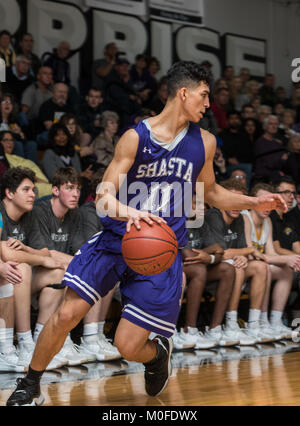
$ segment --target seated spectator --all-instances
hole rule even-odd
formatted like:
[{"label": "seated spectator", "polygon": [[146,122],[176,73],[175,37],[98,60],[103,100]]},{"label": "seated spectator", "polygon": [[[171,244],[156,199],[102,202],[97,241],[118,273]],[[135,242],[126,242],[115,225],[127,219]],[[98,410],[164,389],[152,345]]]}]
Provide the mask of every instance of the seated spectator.
[{"label": "seated spectator", "polygon": [[[227,263],[221,262],[222,258],[223,250],[221,246],[210,238],[211,232],[205,220],[201,228],[188,228],[188,233],[189,241],[183,251],[183,270],[187,279],[185,325],[183,329],[174,335],[174,347],[177,349],[183,349],[189,345],[194,345],[195,349],[207,349],[218,345],[223,346],[229,346],[239,343],[236,339],[235,341],[223,331],[221,326],[223,319],[233,286],[234,278],[234,270],[233,266]],[[208,331],[203,335],[199,334],[197,323],[202,295],[206,285],[210,282],[217,282],[216,300]],[[193,207],[195,209],[195,203]]]},{"label": "seated spectator", "polygon": [[272,108],[270,106],[266,105],[261,105],[257,111],[257,118],[262,125],[264,121],[264,120],[272,114]]},{"label": "seated spectator", "polygon": [[212,109],[207,109],[205,113],[201,119],[200,120],[198,124],[202,129],[207,130],[211,133],[216,136],[218,135],[218,128],[216,120],[211,110]]},{"label": "seated spectator", "polygon": [[282,114],[281,122],[279,126],[279,131],[283,132],[282,133],[282,137],[287,145],[291,137],[299,133],[295,131],[295,120],[296,112],[292,109],[285,109]]},{"label": "seated spectator", "polygon": [[[294,222],[294,217],[278,209],[279,210],[273,210],[270,215],[273,227],[273,240],[275,249],[278,254],[300,254],[300,236],[298,232],[299,226],[298,224]],[[289,213],[293,208],[295,203],[296,189],[295,183],[291,178],[284,176],[274,183],[274,191],[282,196],[287,205]]]},{"label": "seated spectator", "polygon": [[[259,322],[262,302],[264,297],[266,287],[267,275],[268,270],[267,265],[263,260],[263,256],[258,250],[253,247],[247,247],[244,229],[244,219],[239,210],[219,210],[214,208],[207,211],[207,220],[214,238],[218,241],[224,250],[223,260],[233,265],[235,269],[235,279],[232,293],[227,307],[225,328],[232,337],[240,341],[240,344],[247,345],[251,345],[260,342],[274,341],[274,336],[264,331],[260,326]],[[243,284],[246,280],[250,280],[250,306],[247,325],[244,329],[240,329],[238,322],[238,310]],[[235,180],[229,180],[221,184],[227,189],[238,194],[247,194],[247,190],[242,184]]]},{"label": "seated spectator", "polygon": [[300,184],[297,184],[296,189],[296,202],[297,202],[296,206],[291,209],[287,214],[288,218],[291,219],[291,224],[292,222],[295,227],[295,229],[299,236],[300,236]]},{"label": "seated spectator", "polygon": [[248,68],[243,67],[243,68],[240,69],[239,77],[241,78],[242,82],[242,89],[243,93],[245,93],[246,87],[246,85],[251,78],[250,72]]},{"label": "seated spectator", "polygon": [[233,79],[235,75],[235,71],[233,66],[229,65],[226,65],[223,72],[223,76],[222,76],[228,83],[229,84],[232,79]]},{"label": "seated spectator", "polygon": [[26,33],[26,32],[21,34],[16,52],[18,54],[25,55],[27,58],[31,63],[30,72],[33,77],[36,77],[38,71],[41,66],[41,61],[37,55],[33,53],[34,40],[32,34],[30,33]]},{"label": "seated spectator", "polygon": [[250,118],[255,120],[256,118],[256,111],[253,106],[252,104],[244,104],[242,107],[241,112],[241,116],[242,120],[246,120],[246,119]]},{"label": "seated spectator", "polygon": [[23,93],[21,100],[21,110],[25,115],[26,123],[28,126],[30,121],[38,119],[39,111],[41,105],[52,97],[52,91],[53,77],[51,68],[42,66],[44,67],[39,68],[37,72],[36,82],[32,83],[29,87],[27,87]]},{"label": "seated spectator", "polygon": [[219,134],[222,130],[227,129],[228,125],[227,120],[227,114],[229,107],[229,90],[222,88],[220,88],[215,92],[214,99],[211,106],[211,109],[215,118],[217,122],[218,128],[218,132]]},{"label": "seated spectator", "polygon": [[215,95],[218,90],[222,88],[222,89],[226,89],[229,90],[229,85],[227,81],[225,79],[221,78],[217,80],[216,80],[212,88],[212,97],[213,99]]},{"label": "seated spectator", "polygon": [[239,165],[239,167],[244,169],[247,174],[247,178],[250,183],[252,175],[252,163],[254,146],[252,141],[245,137],[241,130],[241,121],[239,113],[235,111],[230,111],[227,116],[228,128],[219,134],[220,137],[223,142],[222,150],[225,158],[228,163],[227,169],[230,174],[233,166]]},{"label": "seated spectator", "polygon": [[292,91],[291,102],[291,108],[295,110],[296,110],[296,120],[295,120],[297,124],[300,123],[300,87],[294,87]]},{"label": "seated spectator", "polygon": [[49,132],[49,148],[45,152],[42,161],[43,170],[48,178],[51,182],[53,177],[56,170],[63,167],[74,167],[77,172],[82,174],[80,160],[80,158],[73,145],[71,136],[67,128],[59,123],[55,123],[51,128]]},{"label": "seated spectator", "polygon": [[148,83],[148,88],[150,88],[149,96],[148,98],[148,102],[152,102],[151,101],[153,97],[157,92],[158,88],[158,83],[157,74],[160,69],[160,64],[159,60],[155,57],[151,57],[148,61],[147,69],[149,74]]},{"label": "seated spectator", "polygon": [[95,154],[97,158],[97,163],[103,167],[107,167],[113,157],[115,149],[116,144],[119,138],[116,136],[118,129],[119,121],[119,117],[115,112],[111,111],[105,111],[101,116],[101,126],[103,130],[94,140],[92,144],[93,149]]},{"label": "seated spectator", "polygon": [[236,167],[231,173],[229,177],[229,179],[234,179],[238,180],[241,184],[245,186],[246,188],[249,187],[249,182],[248,184],[247,176],[246,172],[242,169],[238,168],[238,166],[236,166]]},{"label": "seated spectator", "polygon": [[277,138],[278,128],[278,117],[271,115],[264,120],[263,127],[264,132],[262,137],[261,137],[255,142],[254,151],[255,158],[254,165],[254,171],[255,179],[267,182],[278,179],[284,168],[287,158],[287,151],[282,141]]},{"label": "seated spectator", "polygon": [[117,112],[120,118],[120,124],[121,128],[128,124],[131,116],[141,112],[141,100],[134,90],[130,81],[129,68],[129,61],[125,58],[119,58],[116,62],[114,69],[110,72],[109,76],[106,80],[105,87],[105,95],[104,100],[105,110],[111,110]]},{"label": "seated spectator", "polygon": [[3,149],[3,155],[7,161],[9,168],[21,167],[25,167],[31,170],[35,173],[35,179],[37,191],[37,196],[41,197],[49,195],[52,193],[51,186],[47,178],[38,166],[32,161],[24,158],[17,155],[13,155],[14,145],[15,141],[12,132],[8,131],[0,131],[0,142]]},{"label": "seated spectator", "polygon": [[146,55],[138,54],[135,58],[135,63],[131,65],[130,72],[130,79],[132,86],[135,91],[139,96],[141,100],[143,105],[145,105],[149,99],[149,93],[151,92],[150,83],[150,77],[149,72],[147,68],[147,59]]},{"label": "seated spectator", "polygon": [[70,44],[65,41],[61,41],[52,54],[47,52],[43,54],[42,59],[43,66],[46,66],[52,69],[53,75],[53,80],[56,84],[58,82],[63,83],[69,86],[71,82],[70,77],[70,65],[67,60],[69,56],[71,51]]},{"label": "seated spectator", "polygon": [[92,86],[97,89],[104,90],[104,82],[114,68],[118,55],[118,48],[114,42],[112,42],[105,45],[104,50],[104,57],[100,59],[95,60],[93,64],[92,71]]},{"label": "seated spectator", "polygon": [[[293,271],[300,271],[300,256],[294,255],[278,255],[274,248],[272,233],[272,223],[269,217],[270,211],[261,212],[253,210],[243,212],[244,215],[246,240],[249,247],[254,247],[264,254],[264,260],[269,265],[266,290],[261,309],[260,322],[261,326],[266,332],[276,335],[277,339],[288,338],[293,338],[292,330],[284,325],[282,321],[283,314],[291,291],[293,279]],[[272,186],[265,184],[257,184],[252,188],[251,195],[258,196],[273,192]],[[270,300],[271,302],[270,322],[269,323],[268,315]],[[271,298],[271,282],[273,282],[272,293]]]},{"label": "seated spectator", "polygon": [[259,96],[261,97],[261,101],[263,105],[269,105],[271,108],[276,102],[276,97],[274,88],[275,82],[275,78],[274,74],[269,73],[265,76],[263,84],[260,88],[259,91]]},{"label": "seated spectator", "polygon": [[84,132],[90,135],[90,139],[88,143],[96,137],[99,133],[101,129],[100,122],[100,117],[103,111],[103,99],[101,90],[96,88],[90,88],[83,104],[81,104],[79,112],[79,119],[78,117],[79,124]]},{"label": "seated spectator", "polygon": [[285,110],[284,105],[281,103],[276,103],[273,108],[273,114],[277,116],[280,123],[281,123],[282,119],[282,115]]},{"label": "seated spectator", "polygon": [[83,132],[78,122],[76,115],[67,113],[69,114],[64,114],[60,120],[60,123],[68,129],[72,139],[72,143],[75,149],[80,156],[82,170],[85,170],[90,164],[94,164],[96,161],[96,157],[92,145],[89,145],[90,139],[90,135]]},{"label": "seated spectator", "polygon": [[231,105],[233,110],[240,111],[242,107],[245,102],[242,91],[243,86],[243,82],[241,78],[239,76],[235,76],[230,80],[229,85],[230,99]]},{"label": "seated spectator", "polygon": [[285,108],[291,108],[291,102],[289,98],[287,96],[285,88],[281,86],[280,86],[275,89],[276,102],[279,103],[281,103],[284,107]]},{"label": "seated spectator", "polygon": [[0,56],[5,62],[7,71],[10,68],[14,65],[15,65],[16,59],[16,55],[13,48],[11,48],[11,36],[10,32],[6,30],[2,30],[0,33]]},{"label": "seated spectator", "polygon": [[37,163],[37,145],[35,141],[27,140],[26,136],[23,131],[19,124],[18,111],[18,106],[14,99],[13,95],[9,93],[4,93],[1,99],[0,114],[0,131],[12,131],[15,141],[14,154],[24,158],[27,158]]},{"label": "seated spectator", "polygon": [[159,114],[163,109],[166,104],[168,96],[168,93],[167,84],[163,78],[159,83],[157,93],[153,96],[152,101],[147,105],[150,110],[155,112],[155,114]]},{"label": "seated spectator", "polygon": [[[12,265],[16,265],[22,280],[19,286],[14,286],[14,312],[4,311],[2,318],[6,323],[6,316],[15,315],[15,324],[18,342],[18,351],[10,351],[1,356],[0,369],[7,371],[23,371],[27,369],[34,349],[34,345],[31,330],[31,320],[30,316],[31,296],[36,286],[42,286],[41,278],[42,276],[46,285],[51,283],[49,279],[64,275],[64,268],[62,263],[50,257],[49,251],[43,244],[37,223],[32,212],[35,198],[34,186],[35,182],[35,177],[33,172],[25,168],[13,168],[6,171],[2,177],[0,210],[3,218],[3,227],[1,237],[2,242],[1,249],[1,259],[5,262],[14,261]],[[32,266],[39,267],[40,276],[32,273]],[[13,332],[8,339],[9,346],[13,349]],[[56,368],[64,364],[50,364],[47,368]]]},{"label": "seated spectator", "polygon": [[63,83],[56,83],[53,87],[52,97],[46,101],[42,104],[39,110],[38,120],[41,126],[41,133],[38,135],[37,140],[40,149],[45,149],[48,144],[48,132],[54,123],[57,123],[65,113],[74,113],[73,108],[67,104],[68,94],[69,89],[67,85]]},{"label": "seated spectator", "polygon": [[251,103],[252,106],[254,107],[255,111],[259,111],[259,109],[261,106],[261,98],[259,96],[255,96],[257,97],[254,97]]},{"label": "seated spectator", "polygon": [[20,103],[23,93],[27,87],[31,85],[34,81],[34,77],[30,74],[30,70],[31,62],[25,55],[17,55],[15,64],[7,70],[6,75],[6,82],[4,85],[5,90],[11,92],[15,97],[19,104]]},{"label": "seated spectator", "polygon": [[251,104],[255,98],[259,95],[259,86],[260,88],[258,81],[254,80],[248,80],[244,87],[244,92],[242,97],[241,98],[241,104]]},{"label": "seated spectator", "polygon": [[229,175],[226,165],[226,162],[222,152],[221,147],[217,145],[213,163],[214,171],[216,179],[216,180],[219,184],[220,181],[228,179]]}]

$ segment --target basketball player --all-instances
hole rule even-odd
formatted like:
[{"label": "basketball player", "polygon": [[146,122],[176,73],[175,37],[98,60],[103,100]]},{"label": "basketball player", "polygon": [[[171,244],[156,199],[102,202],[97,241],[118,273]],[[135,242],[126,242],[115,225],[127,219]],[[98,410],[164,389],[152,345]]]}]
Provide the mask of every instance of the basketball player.
[{"label": "basketball player", "polygon": [[[187,239],[185,226],[186,218],[184,213],[179,217],[174,214],[174,193],[170,199],[170,215],[164,219],[151,212],[129,206],[134,196],[129,191],[127,204],[121,202],[118,191],[124,183],[128,188],[133,183],[143,183],[150,189],[153,182],[179,185],[183,194],[182,205],[184,200],[184,183],[189,182],[193,192],[197,180],[204,183],[206,202],[219,208],[230,209],[242,209],[255,208],[261,210],[279,208],[287,209],[279,194],[268,194],[258,197],[249,197],[232,193],[216,184],[213,169],[213,161],[216,145],[216,138],[196,125],[210,106],[209,99],[210,72],[193,62],[178,62],[172,66],[168,73],[168,99],[165,107],[159,115],[142,121],[135,127],[125,132],[117,145],[113,159],[106,171],[96,199],[98,212],[107,215],[101,220],[104,230],[83,246],[70,264],[63,281],[69,288],[61,305],[49,320],[41,333],[26,377],[19,380],[16,389],[7,401],[7,405],[41,405],[44,399],[40,391],[40,379],[48,363],[61,348],[69,331],[84,317],[95,302],[107,294],[117,281],[122,280],[121,289],[124,305],[123,311],[115,336],[115,343],[124,359],[143,363],[145,367],[145,385],[148,395],[155,396],[161,393],[167,385],[171,371],[172,336],[174,332],[180,307],[182,279],[182,266],[181,249],[171,267],[165,272],[152,276],[145,276],[135,273],[126,266],[121,254],[121,238],[133,226],[140,230],[140,222],[144,221],[151,225],[165,221],[169,224],[177,236],[179,247],[185,246]],[[157,339],[149,340],[150,332],[158,333]],[[127,180],[119,182],[119,176],[126,176]],[[191,206],[184,206],[184,211],[190,212]]]}]

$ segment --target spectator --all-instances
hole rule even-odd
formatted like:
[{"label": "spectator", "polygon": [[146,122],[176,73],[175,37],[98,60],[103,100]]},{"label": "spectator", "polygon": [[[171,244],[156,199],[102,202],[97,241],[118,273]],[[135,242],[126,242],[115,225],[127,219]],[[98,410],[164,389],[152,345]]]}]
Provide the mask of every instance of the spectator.
[{"label": "spectator", "polygon": [[254,175],[257,180],[263,180],[268,182],[272,180],[276,180],[281,174],[288,157],[286,148],[284,146],[283,142],[276,137],[278,130],[278,118],[271,114],[263,123],[263,127],[264,131],[263,136],[258,139],[255,143],[254,150],[255,159],[254,164]]},{"label": "spectator", "polygon": [[92,86],[103,91],[104,87],[104,82],[114,68],[117,58],[119,52],[118,48],[114,42],[111,42],[106,45],[104,49],[104,57],[95,61],[92,68]]},{"label": "spectator", "polygon": [[296,134],[296,135],[291,136],[288,146],[289,153],[287,161],[284,169],[286,174],[290,175],[296,184],[296,185],[300,185],[300,134]]},{"label": "spectator", "polygon": [[[273,238],[275,250],[279,254],[293,254],[297,253],[300,254],[300,237],[298,233],[298,224],[294,223],[292,217],[280,210],[273,210],[270,215],[273,227]],[[294,207],[296,191],[295,183],[291,178],[284,176],[274,184],[275,190],[276,193],[280,194],[286,203],[289,211]]]},{"label": "spectator", "polygon": [[[246,239],[248,247],[254,247],[264,254],[264,260],[269,265],[268,269],[267,286],[261,309],[260,320],[260,324],[264,331],[275,336],[277,340],[285,338],[292,338],[293,334],[291,329],[285,326],[282,322],[283,313],[292,287],[293,275],[293,271],[299,271],[300,267],[300,256],[294,255],[278,255],[274,249],[272,233],[272,223],[269,217],[271,211],[259,212],[255,210],[244,211],[245,231]],[[266,184],[258,184],[251,190],[251,195],[258,196],[273,192],[273,188]],[[268,317],[269,303],[271,298],[272,299],[270,317],[270,323]],[[272,298],[270,296],[271,288],[271,282],[273,282],[272,294]]]},{"label": "spectator", "polygon": [[46,66],[52,69],[53,75],[53,79],[55,83],[59,82],[64,83],[69,86],[71,82],[70,77],[70,66],[67,60],[69,56],[71,51],[70,44],[65,41],[61,41],[53,53],[44,53],[42,57],[43,66]]},{"label": "spectator", "polygon": [[235,73],[234,67],[230,65],[226,65],[228,66],[225,66],[223,74],[223,78],[229,83],[234,77]]},{"label": "spectator", "polygon": [[244,104],[251,104],[255,98],[259,95],[259,83],[255,80],[250,80],[246,83],[245,87],[244,94],[241,98],[241,103]]},{"label": "spectator", "polygon": [[249,80],[250,82],[251,77],[249,69],[244,67],[240,69],[239,77],[242,79],[242,89],[245,94],[245,91],[246,87],[245,87],[248,82]]},{"label": "spectator", "polygon": [[264,82],[263,84],[259,90],[259,95],[261,99],[262,104],[267,105],[271,107],[276,103],[276,97],[274,88],[275,82],[275,78],[274,74],[269,73],[265,75]]},{"label": "spectator", "polygon": [[16,52],[18,54],[25,55],[27,58],[31,63],[30,72],[33,77],[36,77],[38,71],[41,66],[41,61],[37,55],[33,53],[34,40],[32,35],[33,34],[24,32],[21,36],[19,40],[19,44],[17,49]]},{"label": "spectator", "polygon": [[103,111],[103,99],[101,90],[94,87],[90,88],[84,102],[81,106],[79,112],[79,123],[84,133],[90,134],[90,138],[89,142],[95,138],[99,133],[101,129],[100,122],[100,117]]},{"label": "spectator", "polygon": [[116,62],[115,66],[106,80],[105,89],[105,110],[111,110],[117,112],[120,118],[120,123],[121,127],[125,126],[129,121],[131,116],[141,112],[140,99],[135,92],[130,82],[129,67],[129,61],[125,58],[119,58]]},{"label": "spectator", "polygon": [[244,104],[241,111],[241,116],[242,120],[245,120],[249,118],[256,120],[256,112],[252,104]]},{"label": "spectator", "polygon": [[[194,344],[195,349],[207,349],[217,345],[224,346],[229,346],[240,343],[236,340],[232,341],[232,337],[222,330],[221,326],[227,305],[232,291],[234,279],[234,268],[227,263],[221,262],[222,258],[223,250],[221,246],[210,238],[211,233],[206,221],[200,228],[188,228],[188,235],[189,241],[183,251],[183,258],[184,262],[183,270],[186,276],[187,280],[185,325],[181,332],[174,335],[174,347],[177,349],[183,349],[185,344]],[[216,295],[216,300],[213,313],[208,331],[204,335],[200,334],[197,326],[197,322],[202,294],[207,283],[218,281]]]},{"label": "spectator", "polygon": [[19,104],[23,93],[27,87],[31,85],[35,78],[30,74],[30,70],[31,62],[25,55],[17,55],[15,64],[7,70],[6,77],[6,82],[4,85],[7,91],[10,91],[15,97]]},{"label": "spectator", "polygon": [[291,209],[288,213],[287,215],[290,220],[291,218],[291,224],[292,222],[295,226],[295,229],[299,236],[300,234],[300,184],[298,183],[296,187],[296,202],[297,202],[296,206]]},{"label": "spectator", "polygon": [[5,60],[6,67],[7,69],[13,67],[11,66],[15,65],[16,60],[16,56],[14,51],[11,47],[11,36],[10,32],[6,30],[2,30],[0,33],[0,57]]},{"label": "spectator", "polygon": [[150,57],[147,68],[149,73],[148,88],[150,88],[149,96],[148,98],[148,102],[152,102],[151,101],[153,97],[157,92],[158,88],[158,84],[157,73],[159,72],[160,68],[160,64],[159,60],[155,57]]},{"label": "spectator", "polygon": [[131,83],[135,92],[140,94],[145,91],[147,91],[147,97],[151,88],[148,88],[149,78],[149,72],[147,68],[147,59],[146,55],[142,54],[138,54],[135,58],[135,63],[131,65],[130,72],[130,77]]},{"label": "spectator", "polygon": [[296,122],[297,124],[300,123],[300,87],[294,87],[292,92],[291,101],[291,108],[295,109],[296,111]]},{"label": "spectator", "polygon": [[229,177],[230,179],[234,179],[238,180],[241,184],[245,186],[246,188],[249,187],[248,180],[247,181],[247,176],[246,172],[242,169],[239,169],[237,165],[237,167],[231,173]]},{"label": "spectator", "polygon": [[211,106],[211,109],[217,122],[218,128],[218,133],[227,128],[228,127],[227,118],[227,112],[229,108],[229,90],[220,88],[216,92],[214,96],[214,99]]},{"label": "spectator", "polygon": [[242,92],[243,85],[243,81],[242,80],[239,76],[235,76],[230,80],[229,84],[230,100],[232,107],[233,110],[241,111],[241,109],[245,101],[244,100]]},{"label": "spectator", "polygon": [[[0,240],[7,242],[2,244],[1,251],[2,260],[6,262],[17,260],[18,271],[21,273],[22,281],[19,286],[14,286],[14,305],[15,323],[18,340],[18,352],[11,351],[0,360],[5,362],[10,365],[11,371],[22,371],[16,368],[27,369],[34,349],[33,338],[32,340],[30,317],[31,293],[35,293],[35,286],[41,283],[36,274],[32,274],[31,266],[40,267],[40,279],[43,275],[45,281],[49,278],[49,271],[52,277],[58,274],[63,275],[64,271],[62,264],[49,256],[49,251],[45,248],[32,212],[35,197],[34,186],[35,177],[33,172],[25,168],[13,168],[6,171],[2,177],[0,210],[2,214],[4,224]],[[9,338],[9,346],[13,349],[13,332]],[[6,312],[2,315],[5,322],[5,313],[8,317],[12,313]],[[47,367],[50,368],[57,367],[57,363]]]},{"label": "spectator", "polygon": [[297,134],[296,130],[295,129],[295,120],[296,112],[292,109],[285,109],[282,114],[281,124],[279,125],[279,129],[282,133],[282,137],[287,145],[291,137]]},{"label": "spectator", "polygon": [[81,174],[81,169],[80,158],[78,154],[77,154],[73,145],[71,136],[67,128],[59,123],[55,123],[51,128],[49,132],[49,148],[46,150],[42,160],[43,169],[48,179],[51,181],[53,177],[56,170],[63,167],[74,167],[77,172]]},{"label": "spectator", "polygon": [[51,68],[42,66],[38,69],[36,77],[37,81],[33,83],[28,87],[24,90],[21,100],[21,111],[25,114],[26,118],[26,124],[29,124],[29,122],[38,118],[39,112],[41,105],[52,97],[52,92],[53,76]]},{"label": "spectator", "polygon": [[52,97],[43,103],[39,109],[39,113],[38,120],[41,126],[41,132],[37,138],[38,145],[40,149],[45,149],[48,144],[48,132],[54,123],[57,123],[65,113],[74,113],[73,108],[67,104],[68,94],[68,86],[63,83],[56,83],[53,87]]},{"label": "spectator", "polygon": [[216,180],[218,183],[223,180],[226,180],[229,176],[226,165],[226,161],[225,160],[220,146],[217,145],[213,163]]},{"label": "spectator", "polygon": [[13,95],[9,93],[4,93],[1,100],[0,115],[0,131],[12,131],[15,139],[15,145],[13,153],[21,157],[29,159],[37,163],[37,145],[35,141],[28,141],[23,131],[18,122],[18,117],[17,113],[18,109],[18,106],[14,99]]},{"label": "spectator", "polygon": [[157,114],[159,114],[163,109],[166,103],[168,95],[168,91],[167,84],[163,78],[159,83],[157,92],[154,96],[152,100],[148,105],[149,109],[153,111]]},{"label": "spectator", "polygon": [[[226,316],[226,324],[225,329],[242,342],[247,345],[251,345],[260,342],[274,341],[274,336],[267,334],[259,325],[260,311],[266,287],[267,273],[267,266],[265,262],[262,262],[263,256],[258,250],[251,247],[247,247],[244,230],[244,220],[239,210],[219,210],[214,208],[207,211],[207,220],[214,238],[219,241],[224,251],[223,260],[228,262],[235,267],[235,278],[233,290],[227,309]],[[245,329],[240,329],[237,321],[238,307],[242,290],[243,283],[250,278],[250,306],[248,318],[248,323]],[[242,184],[235,180],[229,180],[221,184],[227,189],[238,194],[247,194],[247,190]]]},{"label": "spectator", "polygon": [[272,108],[270,106],[266,105],[261,105],[257,111],[257,118],[262,125],[264,121],[264,120],[272,114]]},{"label": "spectator", "polygon": [[92,144],[94,152],[97,157],[97,163],[103,167],[107,167],[111,160],[112,160],[115,148],[118,138],[116,135],[117,131],[118,131],[119,119],[118,115],[112,111],[105,111],[101,116],[101,126],[103,130],[95,139]]},{"label": "spectator", "polygon": [[255,96],[252,101],[251,104],[254,107],[255,111],[258,111],[261,106],[261,98],[259,96]]},{"label": "spectator", "polygon": [[227,81],[223,78],[219,78],[214,84],[212,90],[212,97],[214,97],[216,93],[219,89],[225,89],[229,90],[229,85]]},{"label": "spectator", "polygon": [[276,101],[277,103],[281,103],[284,107],[285,108],[291,108],[291,102],[289,98],[287,96],[285,88],[281,86],[278,86],[275,91]]},{"label": "spectator", "polygon": [[37,192],[37,196],[41,197],[49,195],[52,193],[50,184],[48,180],[37,164],[30,160],[24,158],[17,155],[13,155],[14,145],[15,141],[13,135],[10,131],[2,131],[0,134],[0,142],[3,148],[3,154],[6,160],[7,160],[8,168],[25,167],[34,172],[35,176],[35,180]]},{"label": "spectator", "polygon": [[283,104],[281,103],[276,103],[273,108],[273,114],[277,116],[280,123],[281,123],[282,119],[283,112],[285,111],[285,108]]}]

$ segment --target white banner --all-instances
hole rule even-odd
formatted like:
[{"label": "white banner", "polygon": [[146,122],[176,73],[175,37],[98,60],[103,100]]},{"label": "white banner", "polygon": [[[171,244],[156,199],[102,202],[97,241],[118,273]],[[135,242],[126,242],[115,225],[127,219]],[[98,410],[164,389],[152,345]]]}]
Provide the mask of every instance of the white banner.
[{"label": "white banner", "polygon": [[185,23],[192,25],[204,25],[203,21],[204,19],[204,0],[149,0],[149,8],[150,16],[156,19],[160,19],[166,21],[170,21],[174,22]]},{"label": "white banner", "polygon": [[142,16],[146,15],[147,11],[146,4],[146,0],[108,0],[110,1],[104,0],[85,0],[85,6],[92,7],[101,9],[105,9],[111,11],[126,13],[133,15]]}]

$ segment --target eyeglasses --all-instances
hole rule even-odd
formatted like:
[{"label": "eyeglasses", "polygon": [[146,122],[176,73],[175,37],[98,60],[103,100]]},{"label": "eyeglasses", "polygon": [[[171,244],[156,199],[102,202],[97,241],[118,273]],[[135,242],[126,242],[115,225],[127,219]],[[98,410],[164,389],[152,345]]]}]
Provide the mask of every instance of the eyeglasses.
[{"label": "eyeglasses", "polygon": [[241,175],[237,175],[233,177],[236,179],[246,179],[246,176]]},{"label": "eyeglasses", "polygon": [[2,139],[2,142],[14,142],[14,139],[9,139],[6,138]]},{"label": "eyeglasses", "polygon": [[12,104],[12,102],[7,100],[3,100],[2,102],[1,100],[1,104]]},{"label": "eyeglasses", "polygon": [[293,195],[291,196],[295,197],[296,196],[296,192],[295,191],[285,190],[283,191],[278,191],[278,194],[283,194],[289,196]]}]

